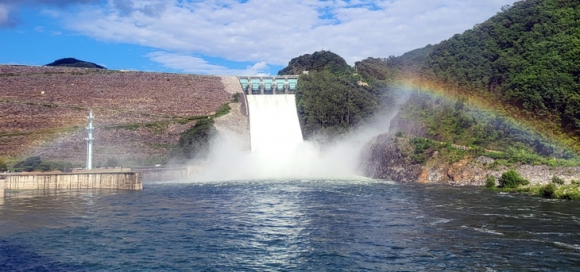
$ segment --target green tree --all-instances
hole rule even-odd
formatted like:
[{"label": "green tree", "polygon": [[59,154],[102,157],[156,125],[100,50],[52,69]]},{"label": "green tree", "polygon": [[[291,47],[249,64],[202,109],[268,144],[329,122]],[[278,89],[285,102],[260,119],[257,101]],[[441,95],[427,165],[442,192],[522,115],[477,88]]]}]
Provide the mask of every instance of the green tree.
[{"label": "green tree", "polygon": [[345,75],[339,76],[326,70],[319,72],[315,72],[301,76],[298,83],[296,96],[297,102],[297,108],[299,115],[305,138],[310,138],[315,136],[328,139],[346,132],[352,127],[356,126],[362,123],[375,113],[378,108],[379,102],[378,96],[374,95],[372,89],[367,87],[358,85],[356,79],[351,76]]},{"label": "green tree", "polygon": [[520,174],[513,170],[510,170],[510,171],[503,173],[499,181],[500,186],[498,187],[507,188],[516,188],[520,185],[528,185],[529,181],[526,180],[519,175]]}]

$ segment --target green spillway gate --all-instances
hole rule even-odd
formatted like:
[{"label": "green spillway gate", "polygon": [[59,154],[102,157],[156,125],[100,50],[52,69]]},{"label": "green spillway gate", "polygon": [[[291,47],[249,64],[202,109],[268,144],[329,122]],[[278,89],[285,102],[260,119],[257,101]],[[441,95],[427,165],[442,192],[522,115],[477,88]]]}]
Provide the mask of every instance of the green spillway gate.
[{"label": "green spillway gate", "polygon": [[298,75],[288,75],[286,76],[238,76],[238,79],[246,95],[265,95],[288,94],[295,94],[298,80]]}]

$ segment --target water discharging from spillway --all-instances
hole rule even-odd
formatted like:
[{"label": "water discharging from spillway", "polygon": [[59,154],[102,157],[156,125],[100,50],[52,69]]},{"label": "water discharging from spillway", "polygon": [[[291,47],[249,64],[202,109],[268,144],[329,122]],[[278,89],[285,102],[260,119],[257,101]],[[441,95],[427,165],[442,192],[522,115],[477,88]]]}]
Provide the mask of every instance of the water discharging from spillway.
[{"label": "water discharging from spillway", "polygon": [[295,95],[290,94],[284,95],[248,95],[247,98],[250,115],[250,126],[251,148],[252,152],[278,152],[282,155],[295,149],[303,140],[296,108]]},{"label": "water discharging from spillway", "polygon": [[[193,175],[194,181],[218,181],[272,179],[313,179],[348,178],[359,176],[359,156],[364,144],[379,133],[386,132],[386,128],[376,125],[360,128],[352,132],[333,144],[324,146],[322,150],[313,143],[303,140],[297,112],[295,96],[291,94],[259,95],[246,95],[249,112],[251,152],[247,149],[247,142],[231,134],[219,134],[213,142],[210,154],[200,172]],[[381,117],[378,124],[388,125],[391,117]]]}]

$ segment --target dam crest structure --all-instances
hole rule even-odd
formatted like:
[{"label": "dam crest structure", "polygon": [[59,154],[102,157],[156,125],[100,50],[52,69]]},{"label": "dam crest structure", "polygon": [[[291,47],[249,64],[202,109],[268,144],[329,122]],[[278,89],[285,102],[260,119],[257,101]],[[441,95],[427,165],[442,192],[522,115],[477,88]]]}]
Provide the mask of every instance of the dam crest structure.
[{"label": "dam crest structure", "polygon": [[287,75],[283,76],[238,76],[241,85],[243,90],[246,95],[269,94],[273,95],[280,94],[295,94],[296,89],[299,76],[295,75]]},{"label": "dam crest structure", "polygon": [[298,80],[298,75],[287,75],[283,76],[237,76],[243,91],[248,111],[248,119],[250,134],[251,148],[252,152],[267,152],[276,155],[282,155],[295,147],[303,141],[302,133],[298,117],[295,96]]}]

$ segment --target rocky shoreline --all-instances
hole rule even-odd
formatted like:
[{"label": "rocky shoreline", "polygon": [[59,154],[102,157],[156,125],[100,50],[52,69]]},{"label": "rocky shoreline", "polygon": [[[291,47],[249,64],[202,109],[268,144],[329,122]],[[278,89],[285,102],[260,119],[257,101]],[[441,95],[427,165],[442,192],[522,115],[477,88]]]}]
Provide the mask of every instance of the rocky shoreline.
[{"label": "rocky shoreline", "polygon": [[580,180],[580,167],[551,167],[547,165],[533,165],[521,164],[511,167],[495,164],[492,158],[481,156],[473,158],[466,157],[454,163],[449,163],[436,152],[432,156],[427,162],[422,164],[414,163],[411,157],[414,148],[409,144],[409,137],[397,137],[391,134],[382,134],[373,139],[364,149],[361,166],[366,176],[379,179],[391,180],[399,182],[439,183],[460,186],[484,186],[488,176],[494,176],[497,181],[503,173],[512,169],[519,173],[522,177],[530,181],[530,185],[544,185],[550,183],[553,177],[557,176],[568,184],[573,180]]}]

